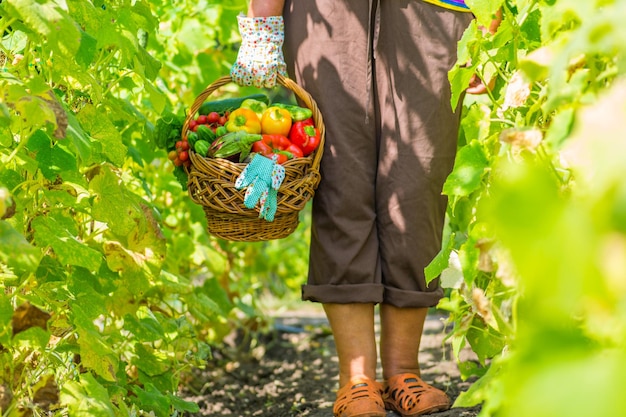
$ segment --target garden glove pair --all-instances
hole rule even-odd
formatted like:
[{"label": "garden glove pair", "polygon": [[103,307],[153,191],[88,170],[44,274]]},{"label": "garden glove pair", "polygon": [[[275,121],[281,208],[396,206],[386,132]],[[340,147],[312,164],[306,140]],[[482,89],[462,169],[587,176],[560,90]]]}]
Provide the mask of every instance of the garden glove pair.
[{"label": "garden glove pair", "polygon": [[252,160],[244,169],[235,181],[235,187],[240,190],[247,187],[244,198],[244,204],[247,208],[252,209],[259,203],[260,209],[259,217],[271,222],[273,221],[277,208],[277,192],[285,177],[285,168],[276,162],[277,157],[268,158],[260,154],[255,154]]},{"label": "garden glove pair", "polygon": [[286,77],[286,68],[282,48],[284,40],[284,22],[282,16],[257,17],[248,17],[240,14],[237,18],[242,41],[235,64],[231,68],[231,77],[233,81],[242,86],[254,86],[258,88],[273,88],[276,84],[278,73]]}]

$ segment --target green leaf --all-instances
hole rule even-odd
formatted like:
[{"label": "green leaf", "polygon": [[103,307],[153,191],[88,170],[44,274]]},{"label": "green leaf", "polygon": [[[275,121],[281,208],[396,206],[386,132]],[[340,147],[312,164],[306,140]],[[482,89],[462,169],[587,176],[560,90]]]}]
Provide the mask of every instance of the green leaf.
[{"label": "green leaf", "polygon": [[97,50],[97,39],[92,36],[87,32],[81,31],[80,45],[78,50],[76,54],[76,60],[82,67],[87,68],[91,65],[95,57]]},{"label": "green leaf", "polygon": [[482,179],[489,167],[489,162],[480,142],[473,140],[467,145],[461,148],[456,157],[454,169],[444,184],[443,193],[449,196],[466,196],[480,188]]},{"label": "green leaf", "polygon": [[80,314],[83,315],[85,320],[89,319],[92,322],[100,317],[103,311],[107,311],[106,304],[106,299],[108,294],[99,292],[93,287],[97,280],[96,276],[89,271],[82,268],[75,268],[71,273],[67,279],[67,286],[68,290],[72,296],[71,309],[80,308]]},{"label": "green leaf", "polygon": [[84,373],[79,376],[79,381],[68,381],[64,384],[60,394],[60,402],[69,409],[69,414],[73,417],[115,417],[116,414],[107,390],[89,373]]},{"label": "green leaf", "polygon": [[469,85],[471,80],[475,73],[475,68],[469,67],[464,67],[456,66],[450,71],[448,75],[451,86],[452,92],[451,98],[450,102],[453,109],[457,108],[459,101],[465,90]]},{"label": "green leaf", "polygon": [[34,326],[20,332],[13,337],[12,344],[15,346],[20,346],[32,350],[38,350],[43,351],[47,346],[50,340],[50,333],[40,327]]},{"label": "green leaf", "polygon": [[212,301],[216,303],[221,314],[226,314],[233,309],[233,305],[226,291],[220,284],[219,280],[214,277],[210,277],[205,280],[202,286],[202,291],[210,297]]},{"label": "green leaf", "polygon": [[475,317],[470,328],[468,330],[466,336],[469,343],[476,354],[481,364],[485,364],[486,359],[490,359],[501,353],[504,346],[504,342],[502,335],[486,324],[479,318]]},{"label": "green leaf", "polygon": [[97,220],[106,223],[113,233],[120,237],[125,237],[132,233],[136,226],[135,218],[141,210],[135,203],[132,197],[116,175],[107,167],[102,167],[94,178],[90,181],[90,188],[96,196],[93,205],[92,216]]},{"label": "green leaf", "polygon": [[93,318],[89,317],[78,304],[72,304],[72,310],[73,320],[78,336],[78,344],[80,348],[80,355],[81,365],[88,369],[92,370],[98,375],[108,381],[112,382],[116,382],[116,371],[118,368],[119,360],[112,348],[100,334],[93,323]]},{"label": "green leaf", "polygon": [[149,342],[165,339],[164,329],[159,322],[153,312],[143,305],[137,310],[135,315],[128,314],[124,316],[124,328],[135,335],[138,340]]},{"label": "green leaf", "polygon": [[150,105],[154,108],[155,112],[159,113],[163,112],[167,104],[167,98],[165,94],[160,91],[149,81],[145,80],[144,83],[144,88],[149,96],[150,100]]},{"label": "green leaf", "polygon": [[49,246],[53,249],[59,260],[63,264],[81,266],[93,271],[98,269],[102,261],[102,254],[80,241],[77,235],[76,225],[66,217],[58,213],[50,213],[47,215],[42,215],[33,219],[32,226],[35,232],[35,239],[39,245],[44,247]]},{"label": "green leaf", "polygon": [[424,270],[427,284],[436,278],[440,276],[443,271],[448,267],[450,255],[454,247],[454,237],[446,234],[443,241],[441,250]]},{"label": "green leaf", "polygon": [[188,299],[189,309],[192,314],[202,320],[211,321],[217,315],[222,314],[222,311],[217,303],[207,295],[196,289],[193,294],[190,294]]},{"label": "green leaf", "polygon": [[46,133],[41,130],[37,130],[29,139],[27,148],[36,154],[35,158],[43,174],[48,180],[53,181],[58,177],[56,176],[66,171],[77,170],[77,162],[73,154],[68,151],[66,147],[59,142],[53,144],[51,139]]},{"label": "green leaf", "polygon": [[18,231],[14,229],[12,225],[6,221],[0,219],[0,262],[6,265],[13,270],[16,275],[20,276],[24,274],[30,273],[36,270],[42,256],[41,250],[31,245]]},{"label": "green leaf", "polygon": [[79,47],[80,37],[80,32],[78,27],[74,21],[69,15],[66,10],[62,9],[60,5],[53,1],[39,2],[28,0],[11,0],[6,7],[12,9],[15,14],[19,15],[21,20],[40,35],[48,40],[49,47],[60,54],[68,56],[74,56]]},{"label": "green leaf", "polygon": [[[11,95],[15,95],[18,96],[14,98],[13,105],[16,112],[23,116],[23,124],[24,122],[33,129],[43,128],[49,125],[56,125],[56,118],[55,114],[48,103],[40,97],[28,94],[19,87],[13,85],[9,87],[9,92],[7,97],[7,101],[11,101]],[[20,120],[18,117],[14,120]]]},{"label": "green leaf", "polygon": [[[154,81],[158,75],[161,68],[161,63],[151,55],[143,48],[139,47],[138,52],[135,58],[135,62],[134,69],[140,74],[144,75],[147,80]],[[155,96],[156,90],[152,92],[151,96]],[[164,102],[164,97],[159,99]]]},{"label": "green leaf", "polygon": [[94,151],[92,147],[91,141],[83,129],[78,119],[73,114],[69,113],[67,114],[68,120],[68,127],[66,132],[67,138],[71,140],[78,153],[79,158],[83,165],[88,165],[94,162],[101,162],[101,160],[93,161]]},{"label": "green leaf", "polygon": [[489,399],[491,404],[496,404],[503,399],[503,390],[498,379],[502,366],[498,361],[489,366],[486,373],[477,381],[472,384],[467,391],[461,393],[455,401],[453,407],[473,407],[480,404]]},{"label": "green leaf", "polygon": [[473,14],[476,16],[478,24],[485,27],[489,27],[490,23],[495,17],[496,13],[501,7],[505,0],[466,0],[466,3],[470,8]]},{"label": "green leaf", "polygon": [[167,394],[170,400],[172,405],[176,410],[189,412],[192,413],[197,413],[200,409],[198,404],[194,402],[184,400],[171,394]]},{"label": "green leaf", "polygon": [[135,356],[132,361],[133,364],[144,373],[152,377],[166,373],[169,369],[169,365],[164,357],[159,357],[160,353],[158,351],[141,343],[135,343]]},{"label": "green leaf", "polygon": [[12,304],[11,297],[7,296],[2,296],[0,299],[0,344],[7,345],[10,339],[11,335],[11,322],[14,312]]},{"label": "green leaf", "polygon": [[555,149],[559,149],[563,143],[573,130],[575,111],[572,107],[568,109],[565,109],[559,112],[554,116],[546,133],[544,142]]},{"label": "green leaf", "polygon": [[92,105],[87,105],[80,110],[77,116],[83,128],[91,137],[102,145],[102,153],[113,163],[119,167],[123,164],[127,151],[126,146],[122,143],[122,139],[118,130],[108,117],[107,110],[102,107],[98,108]]},{"label": "green leaf", "polygon": [[170,398],[162,393],[152,384],[149,383],[145,385],[145,390],[137,386],[132,386],[131,388],[133,392],[138,398],[140,407],[146,410],[153,411],[159,417],[170,417]]}]

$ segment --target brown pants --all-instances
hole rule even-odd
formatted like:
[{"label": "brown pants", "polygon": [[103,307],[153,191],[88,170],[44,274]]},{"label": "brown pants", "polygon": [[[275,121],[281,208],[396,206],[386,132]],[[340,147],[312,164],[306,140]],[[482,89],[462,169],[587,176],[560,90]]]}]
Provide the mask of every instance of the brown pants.
[{"label": "brown pants", "polygon": [[441,194],[442,186],[454,163],[460,111],[453,112],[450,105],[450,88],[446,74],[455,62],[457,42],[471,19],[470,14],[450,11],[418,0],[380,0],[378,7],[367,0],[287,0],[285,8],[285,55],[291,76],[313,96],[320,108],[326,128],[326,144],[321,164],[322,179],[313,201],[313,215],[308,284],[303,286],[303,299],[326,303],[387,303],[400,307],[426,307],[436,305],[443,294],[437,280],[425,285],[424,270],[440,249],[447,199]]}]

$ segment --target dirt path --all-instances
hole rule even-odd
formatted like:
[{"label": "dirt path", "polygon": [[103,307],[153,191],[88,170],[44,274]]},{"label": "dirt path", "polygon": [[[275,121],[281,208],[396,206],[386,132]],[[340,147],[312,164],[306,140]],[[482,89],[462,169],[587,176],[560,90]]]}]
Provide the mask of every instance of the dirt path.
[{"label": "dirt path", "polygon": [[[332,336],[322,310],[308,309],[275,318],[274,332],[256,346],[251,346],[246,354],[236,353],[238,349],[229,349],[214,353],[215,359],[202,371],[198,371],[185,394],[186,399],[196,401],[200,406],[201,412],[193,416],[226,416],[237,417],[250,416],[273,417],[332,417],[332,409],[337,382],[337,360]],[[471,384],[461,381],[449,344],[443,344],[444,332],[441,316],[432,315],[427,318],[420,356],[423,379],[446,391],[453,400]],[[430,415],[437,417],[475,417],[481,410],[475,409],[455,409]],[[240,341],[232,341],[232,347],[246,345]],[[395,413],[389,412],[387,417],[398,417]]]}]

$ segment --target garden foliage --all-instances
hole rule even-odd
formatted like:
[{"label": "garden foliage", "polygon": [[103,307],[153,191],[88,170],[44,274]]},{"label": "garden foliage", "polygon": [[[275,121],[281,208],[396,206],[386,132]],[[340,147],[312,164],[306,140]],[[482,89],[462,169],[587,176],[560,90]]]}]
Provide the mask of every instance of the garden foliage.
[{"label": "garden foliage", "polygon": [[[451,338],[456,352],[468,344],[480,361],[460,363],[463,376],[482,375],[481,379],[456,401],[457,407],[483,403],[481,416],[533,417],[550,416],[624,415],[626,402],[621,394],[626,366],[626,200],[623,121],[626,114],[626,59],[624,55],[626,2],[622,0],[587,1],[567,0],[467,0],[477,17],[459,44],[459,63],[450,73],[455,103],[474,71],[486,82],[495,81],[493,90],[486,97],[465,96],[460,145],[454,170],[443,188],[449,198],[447,240],[437,259],[428,268],[431,279],[441,272],[444,285],[452,288],[440,307],[450,312]],[[495,35],[485,35],[478,25],[487,25],[499,9],[504,19]]]},{"label": "garden foliage", "polygon": [[277,243],[233,244],[208,237],[203,209],[191,203],[159,143],[164,121],[184,118],[185,110],[209,83],[227,73],[236,53],[236,16],[245,6],[245,1],[72,0],[62,1],[5,0],[0,5],[0,209],[0,414],[14,416],[58,412],[71,415],[108,416],[149,414],[168,416],[198,409],[196,405],[178,398],[180,383],[191,368],[202,366],[211,353],[210,346],[222,344],[222,338],[236,328],[254,330],[261,324],[256,301],[263,291],[286,292],[287,285],[265,284],[273,278],[288,283],[304,276],[306,262],[306,229],[300,228],[289,249],[277,250]]}]

